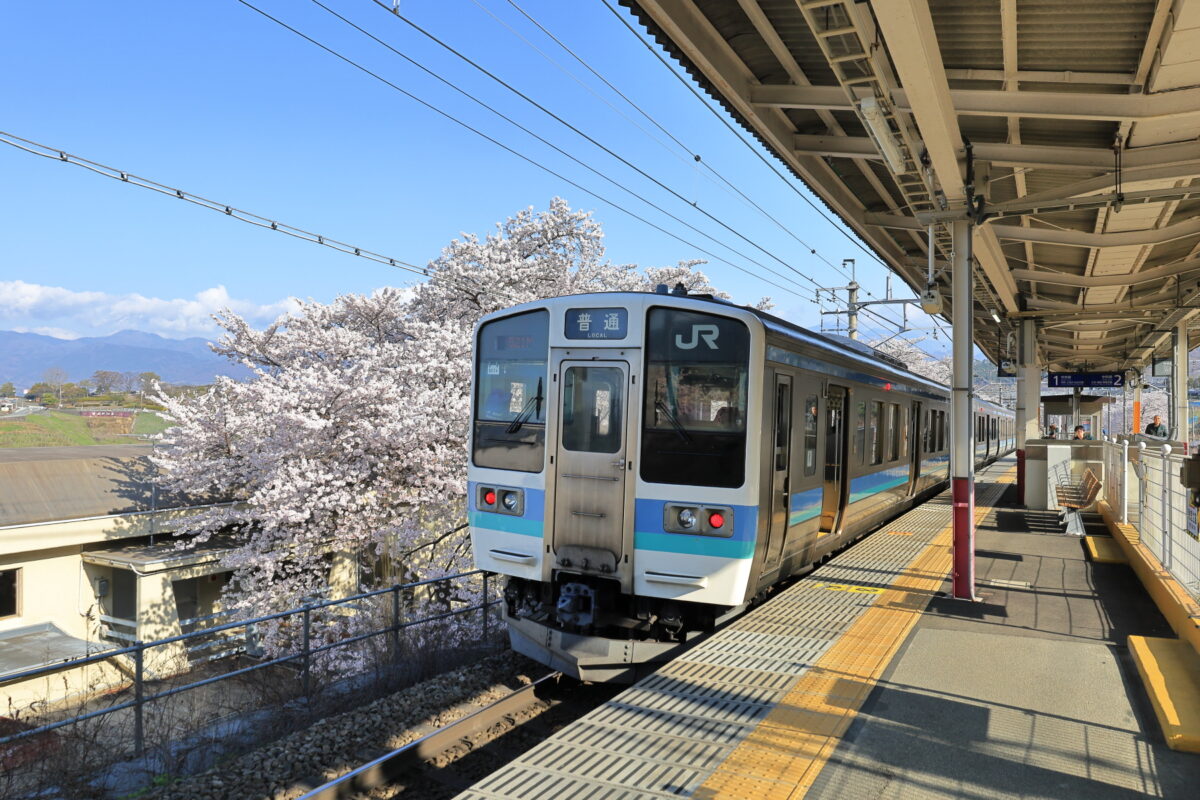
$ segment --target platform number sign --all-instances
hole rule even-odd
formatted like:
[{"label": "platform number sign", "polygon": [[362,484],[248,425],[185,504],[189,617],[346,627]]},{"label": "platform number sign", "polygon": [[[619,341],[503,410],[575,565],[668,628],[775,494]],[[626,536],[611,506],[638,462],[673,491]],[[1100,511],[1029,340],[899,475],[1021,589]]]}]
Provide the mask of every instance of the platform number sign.
[{"label": "platform number sign", "polygon": [[571,308],[566,311],[565,336],[569,339],[601,340],[626,338],[628,331],[628,311],[624,308]]}]

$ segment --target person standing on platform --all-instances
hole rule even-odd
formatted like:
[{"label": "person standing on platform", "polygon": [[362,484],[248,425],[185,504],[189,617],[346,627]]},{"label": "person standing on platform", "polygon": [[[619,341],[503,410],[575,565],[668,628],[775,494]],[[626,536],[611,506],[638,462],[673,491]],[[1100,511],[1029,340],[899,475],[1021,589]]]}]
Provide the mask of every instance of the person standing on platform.
[{"label": "person standing on platform", "polygon": [[1144,434],[1162,438],[1166,438],[1168,434],[1168,429],[1162,422],[1161,415],[1155,415],[1151,424],[1146,427]]},{"label": "person standing on platform", "polygon": [[1050,425],[1045,437],[1045,438],[1050,439],[1057,439],[1057,425]]},{"label": "person standing on platform", "polygon": [[1093,440],[1093,438],[1082,425],[1077,425],[1074,429],[1074,434],[1072,438],[1075,440]]}]

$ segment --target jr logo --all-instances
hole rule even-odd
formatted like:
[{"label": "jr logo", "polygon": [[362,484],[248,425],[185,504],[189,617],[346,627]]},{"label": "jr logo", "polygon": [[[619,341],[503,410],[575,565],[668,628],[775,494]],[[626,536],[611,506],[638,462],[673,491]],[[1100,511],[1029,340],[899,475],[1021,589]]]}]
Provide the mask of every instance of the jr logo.
[{"label": "jr logo", "polygon": [[713,350],[719,349],[716,343],[719,333],[719,329],[716,325],[708,324],[691,325],[691,340],[685,343],[681,334],[675,334],[675,346],[680,349],[696,349],[701,338],[709,348]]}]

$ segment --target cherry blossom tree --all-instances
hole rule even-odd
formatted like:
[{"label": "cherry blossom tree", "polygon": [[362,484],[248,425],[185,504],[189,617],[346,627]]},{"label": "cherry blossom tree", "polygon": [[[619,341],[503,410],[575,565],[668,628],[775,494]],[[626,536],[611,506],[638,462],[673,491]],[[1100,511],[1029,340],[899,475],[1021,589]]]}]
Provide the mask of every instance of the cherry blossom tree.
[{"label": "cherry blossom tree", "polygon": [[[346,294],[327,304],[307,302],[260,331],[228,309],[215,318],[224,331],[214,350],[252,369],[254,377],[244,383],[221,377],[209,391],[193,397],[156,397],[175,424],[165,434],[156,459],[168,489],[193,496],[236,500],[236,505],[208,508],[189,522],[187,541],[203,541],[220,532],[238,532],[225,561],[235,572],[224,601],[245,614],[275,612],[331,594],[331,566],[350,564],[346,593],[357,589],[365,567],[378,568],[378,560],[398,566],[393,577],[406,579],[434,577],[470,567],[464,520],[472,329],[482,315],[522,302],[580,292],[651,289],[658,283],[682,283],[693,291],[716,293],[695,260],[645,271],[604,261],[603,233],[595,220],[556,197],[547,211],[522,210],[482,238],[468,233],[450,243],[428,266],[431,277],[411,290],[384,288],[368,296]],[[262,630],[266,651],[277,654],[293,645],[294,632],[278,624]],[[315,633],[319,642],[346,636],[355,624],[347,616],[330,615]]]}]

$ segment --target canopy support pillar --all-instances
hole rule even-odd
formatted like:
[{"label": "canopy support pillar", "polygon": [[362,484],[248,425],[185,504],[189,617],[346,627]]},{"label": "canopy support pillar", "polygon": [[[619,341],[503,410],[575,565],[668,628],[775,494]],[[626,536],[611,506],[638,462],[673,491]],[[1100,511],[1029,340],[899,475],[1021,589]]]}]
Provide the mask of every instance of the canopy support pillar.
[{"label": "canopy support pillar", "polygon": [[953,248],[952,293],[953,301],[953,353],[951,431],[951,471],[953,514],[953,598],[974,601],[974,441],[972,420],[973,308],[972,277],[971,269],[973,225],[969,219],[952,222]]},{"label": "canopy support pillar", "polygon": [[1015,435],[1017,460],[1018,504],[1023,505],[1025,501],[1025,449],[1027,440],[1039,438],[1039,413],[1041,373],[1036,356],[1036,321],[1032,318],[1021,320],[1019,331]]}]

